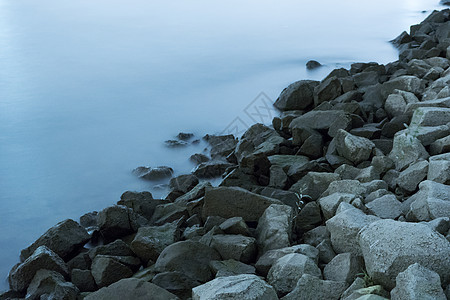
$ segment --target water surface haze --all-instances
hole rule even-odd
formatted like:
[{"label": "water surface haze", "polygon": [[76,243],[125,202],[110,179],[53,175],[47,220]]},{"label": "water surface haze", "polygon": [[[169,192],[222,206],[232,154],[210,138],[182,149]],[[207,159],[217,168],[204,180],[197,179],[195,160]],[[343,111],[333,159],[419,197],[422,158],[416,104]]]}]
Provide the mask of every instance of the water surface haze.
[{"label": "water surface haze", "polygon": [[[164,197],[164,191],[152,189],[152,184],[136,179],[130,171],[140,165],[169,165],[179,174],[189,172],[193,166],[188,160],[189,155],[202,150],[204,145],[194,146],[176,150],[164,148],[163,142],[181,131],[192,132],[199,137],[207,133],[219,133],[238,116],[248,124],[252,122],[242,110],[263,91],[273,101],[289,83],[302,79],[321,79],[336,66],[348,67],[351,62],[372,61],[387,63],[397,59],[397,52],[387,41],[394,38],[412,24],[420,22],[431,10],[440,8],[437,0],[322,1],[266,0],[235,1],[187,0],[39,0],[0,0],[0,227],[2,234],[0,241],[0,290],[7,289],[6,277],[9,270],[18,260],[19,252],[57,222],[70,218],[77,220],[82,214],[114,204],[125,190],[151,190],[155,197]],[[326,65],[314,72],[306,71],[305,64],[311,58]]]}]

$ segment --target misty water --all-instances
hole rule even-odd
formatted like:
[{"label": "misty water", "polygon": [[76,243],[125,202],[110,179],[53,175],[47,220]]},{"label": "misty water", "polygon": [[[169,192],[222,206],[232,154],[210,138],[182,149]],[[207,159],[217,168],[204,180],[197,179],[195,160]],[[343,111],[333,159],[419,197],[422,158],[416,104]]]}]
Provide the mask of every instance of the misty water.
[{"label": "misty water", "polygon": [[[222,133],[232,121],[239,120],[241,129],[255,122],[248,114],[261,92],[273,101],[289,83],[302,79],[321,79],[335,67],[348,67],[352,62],[371,61],[386,63],[397,59],[397,52],[387,41],[421,20],[434,9],[440,9],[437,0],[388,0],[370,1],[352,0],[284,1],[252,0],[248,1],[172,0],[76,0],[0,0],[0,291],[7,288],[7,272],[18,260],[19,252],[57,222],[69,218],[77,220],[82,214],[114,204],[125,190],[150,190],[155,197],[164,197],[166,190],[153,189],[153,184],[135,178],[130,171],[140,165],[169,165],[180,175],[194,168],[187,158],[192,154],[203,150],[204,144],[178,149],[167,149],[163,141],[173,138],[180,131],[195,133],[198,138],[207,133]],[[318,60],[325,66],[313,72],[306,71],[305,64],[310,59]]]}]

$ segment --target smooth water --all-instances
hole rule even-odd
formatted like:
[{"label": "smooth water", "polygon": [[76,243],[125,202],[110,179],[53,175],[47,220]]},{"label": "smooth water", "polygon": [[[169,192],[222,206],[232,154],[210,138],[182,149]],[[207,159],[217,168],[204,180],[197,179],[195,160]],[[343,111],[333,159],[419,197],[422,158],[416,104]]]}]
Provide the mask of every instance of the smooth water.
[{"label": "smooth water", "polygon": [[[193,165],[188,162],[189,154],[203,150],[204,144],[176,150],[164,148],[163,143],[181,131],[194,132],[199,138],[206,133],[222,133],[232,121],[241,130],[258,119],[251,111],[267,100],[261,92],[274,101],[284,87],[299,79],[321,79],[334,67],[361,61],[391,62],[397,59],[397,52],[387,41],[395,37],[412,24],[420,22],[432,9],[439,9],[438,0],[388,0],[370,1],[352,0],[336,1],[252,0],[248,1],[172,0],[39,0],[0,0],[0,289],[7,289],[6,277],[9,270],[18,260],[19,251],[56,223],[67,218],[77,218],[84,213],[114,204],[125,190],[151,190],[156,197],[164,196],[164,191],[152,189],[152,184],[136,179],[129,172],[139,165],[170,165],[178,175],[190,171]],[[315,72],[306,72],[305,63],[311,59],[317,60],[326,65]]]}]

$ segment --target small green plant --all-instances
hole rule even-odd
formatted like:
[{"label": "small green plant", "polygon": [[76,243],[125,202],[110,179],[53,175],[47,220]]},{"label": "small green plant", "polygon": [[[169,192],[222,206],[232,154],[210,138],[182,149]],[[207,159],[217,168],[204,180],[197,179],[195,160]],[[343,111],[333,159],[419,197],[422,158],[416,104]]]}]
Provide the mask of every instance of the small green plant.
[{"label": "small green plant", "polygon": [[311,201],[312,199],[310,196],[302,193],[295,193],[298,199],[296,202],[295,214],[294,219],[295,220],[305,205],[306,204],[304,200],[309,199],[308,201]]},{"label": "small green plant", "polygon": [[364,280],[365,286],[366,287],[374,286],[375,284],[373,280],[367,272],[366,270],[363,270],[362,273],[359,273],[355,276],[362,278]]}]

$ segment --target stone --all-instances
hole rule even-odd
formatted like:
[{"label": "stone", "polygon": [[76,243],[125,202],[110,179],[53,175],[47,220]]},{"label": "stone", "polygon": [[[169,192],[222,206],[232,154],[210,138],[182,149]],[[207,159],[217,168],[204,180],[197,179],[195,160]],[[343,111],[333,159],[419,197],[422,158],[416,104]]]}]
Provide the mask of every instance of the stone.
[{"label": "stone", "polygon": [[178,226],[175,222],[173,223],[168,223],[161,226],[146,226],[139,228],[137,233],[130,245],[134,253],[145,263],[152,261],[156,261],[160,253],[168,246],[178,241],[180,234]]},{"label": "stone", "polygon": [[219,225],[219,227],[224,233],[229,234],[234,234],[239,235],[250,236],[251,234],[249,229],[247,225],[242,217],[234,217],[226,220]]},{"label": "stone", "polygon": [[231,299],[254,300],[277,300],[278,298],[274,288],[257,276],[252,274],[242,274],[240,275],[224,277],[219,277],[211,281],[192,289],[192,300],[224,300]]},{"label": "stone", "polygon": [[323,214],[326,220],[332,218],[335,214],[338,207],[341,202],[351,203],[356,197],[355,195],[346,193],[334,193],[330,195],[319,199],[318,200],[319,204]]},{"label": "stone", "polygon": [[392,151],[389,153],[388,157],[392,159],[395,164],[396,170],[401,171],[408,167],[411,164],[416,162],[421,159],[428,159],[429,155],[425,148],[418,139],[413,136],[404,133],[395,134]]},{"label": "stone", "polygon": [[365,288],[366,286],[365,280],[359,277],[356,277],[355,279],[349,287],[341,294],[341,298],[342,300],[346,299],[347,300],[348,298],[354,291]]},{"label": "stone", "polygon": [[149,220],[152,218],[155,208],[158,205],[168,203],[168,200],[153,199],[152,194],[148,192],[135,192],[127,191],[121,195],[121,199],[116,203],[119,205],[125,206],[133,210],[133,211]]},{"label": "stone", "polygon": [[430,154],[435,155],[442,154],[450,151],[450,135],[447,135],[447,136],[437,140],[430,145]]},{"label": "stone", "polygon": [[409,211],[407,215],[407,219],[413,221],[427,221],[442,217],[446,217],[450,215],[450,186],[427,180],[419,183],[419,192],[413,195],[408,201],[412,202]]},{"label": "stone", "polygon": [[71,273],[71,281],[80,291],[81,292],[92,292],[96,290],[96,284],[90,270],[87,270],[73,269]]},{"label": "stone", "polygon": [[106,208],[99,212],[98,217],[98,226],[102,234],[105,238],[115,240],[115,239],[132,233],[137,230],[139,226],[144,224],[148,221],[145,218],[141,217],[132,211],[131,209],[124,206],[119,206],[115,205]]},{"label": "stone", "polygon": [[389,296],[389,293],[380,285],[372,285],[372,286],[360,288],[360,289],[355,290],[349,295],[345,298],[342,299],[345,300],[387,300]]},{"label": "stone", "polygon": [[207,232],[214,228],[214,227],[219,226],[228,219],[223,218],[219,216],[209,216],[206,219],[205,223],[204,221],[204,228]]},{"label": "stone", "polygon": [[399,174],[397,185],[406,191],[411,192],[416,190],[419,183],[427,176],[428,170],[428,162],[423,160],[412,164],[406,169]]},{"label": "stone", "polygon": [[305,255],[313,260],[317,265],[319,258],[319,251],[311,245],[303,244],[299,244],[301,245],[296,245],[279,249],[270,250],[264,253],[258,260],[255,265],[255,267],[259,274],[266,276],[274,263],[280,258],[288,254],[295,253],[301,254]]},{"label": "stone", "polygon": [[329,239],[330,239],[330,233],[327,229],[326,226],[319,226],[315,228],[310,230],[303,235],[303,239],[305,243],[314,246],[314,247],[324,240]]},{"label": "stone", "polygon": [[91,238],[84,228],[76,222],[70,219],[68,219],[59,223],[48,230],[31,245],[21,251],[21,261],[23,261],[29,257],[39,246],[45,246],[54,252],[59,256],[64,259],[82,247]]},{"label": "stone", "polygon": [[296,214],[294,221],[293,219],[294,227],[294,231],[298,234],[305,232],[315,227],[323,221],[322,218],[320,208],[317,202],[313,201],[305,204]]},{"label": "stone", "polygon": [[407,269],[411,264],[418,263],[425,267],[439,274],[444,282],[448,282],[450,275],[448,271],[450,267],[450,243],[441,235],[433,230],[425,224],[400,222],[392,220],[385,219],[371,223],[360,231],[358,240],[361,248],[368,274],[376,282],[381,284],[389,289],[394,288],[397,275]]},{"label": "stone", "polygon": [[173,169],[167,166],[159,166],[154,168],[148,167],[139,167],[133,170],[133,174],[143,179],[151,181],[157,181],[165,179],[172,177],[173,171]]},{"label": "stone", "polygon": [[127,256],[131,256],[135,255],[133,251],[131,249],[123,240],[119,239],[115,240],[115,241],[105,245],[98,246],[89,250],[88,255],[89,253],[89,257],[92,261],[97,255],[112,255]]},{"label": "stone", "polygon": [[151,295],[151,298],[155,300],[180,300],[177,296],[158,286],[152,283],[138,279],[134,278],[127,278],[112,284],[86,296],[84,300],[101,300],[122,299],[145,300]]},{"label": "stone", "polygon": [[341,281],[322,280],[318,277],[308,274],[304,274],[298,281],[294,289],[281,300],[313,299],[339,300],[340,296],[344,291],[346,287],[346,283]]},{"label": "stone", "polygon": [[256,271],[254,267],[232,259],[221,261],[211,261],[210,266],[212,270],[215,274],[216,278],[218,277],[233,276],[243,274],[255,274]]},{"label": "stone", "polygon": [[[80,217],[80,221],[79,223],[82,227],[86,228],[93,228],[97,226],[97,220],[98,212],[96,211],[92,212],[90,212],[85,214]],[[86,229],[88,230],[90,229]]]},{"label": "stone", "polygon": [[417,263],[410,265],[406,270],[398,274],[396,278],[396,287],[391,292],[391,300],[417,299],[427,299],[446,300],[446,297],[443,290],[442,290],[440,278],[438,274],[424,267]]},{"label": "stone", "polygon": [[[351,208],[338,213],[332,218],[326,221],[326,226],[331,235],[331,242],[334,250],[338,253],[344,253],[348,252],[357,255],[361,255],[361,250],[357,242],[357,238],[359,230],[373,222],[374,222],[380,219],[378,217],[365,215],[361,210],[355,208]],[[346,203],[341,203],[340,206]]]},{"label": "stone", "polygon": [[98,256],[92,261],[92,267],[91,272],[98,287],[103,287],[107,286],[124,278],[132,277],[133,273],[132,270],[124,264],[120,263],[114,259],[106,257]]},{"label": "stone", "polygon": [[269,271],[267,278],[268,283],[274,287],[278,295],[282,296],[292,291],[295,287],[299,279],[305,274],[309,274],[322,279],[322,274],[320,270],[312,259],[302,254],[292,253],[279,258],[273,265]]},{"label": "stone", "polygon": [[322,64],[321,64],[317,61],[313,60],[309,60],[306,64],[307,69],[310,70],[316,69],[322,66]]},{"label": "stone", "polygon": [[411,120],[411,124],[418,126],[434,126],[445,125],[450,122],[450,108],[432,107],[419,107],[414,111],[413,116]]},{"label": "stone", "polygon": [[428,222],[424,222],[424,223],[437,232],[441,233],[442,235],[446,235],[447,232],[448,234],[450,227],[450,217],[441,217]]},{"label": "stone", "polygon": [[164,143],[166,147],[171,148],[176,148],[185,147],[189,144],[185,141],[175,140],[166,140]]},{"label": "stone", "polygon": [[64,276],[57,272],[43,269],[37,271],[33,279],[28,287],[27,292],[26,299],[51,299],[72,300],[76,300],[79,293],[79,290],[73,283],[65,281]]},{"label": "stone", "polygon": [[314,88],[320,83],[316,81],[306,80],[302,80],[291,84],[286,88],[282,91],[280,95],[273,105],[281,111],[298,110],[302,110],[306,108],[312,104],[314,100]]},{"label": "stone", "polygon": [[226,161],[222,160],[210,160],[212,161],[205,162],[200,164],[194,169],[193,174],[199,178],[213,178],[222,176],[228,168],[234,166],[234,165]]},{"label": "stone", "polygon": [[314,92],[314,105],[317,106],[323,102],[332,100],[336,98],[342,94],[342,89],[340,80],[336,77],[332,76],[334,77],[326,78],[322,81],[321,81],[319,85],[315,87]]},{"label": "stone", "polygon": [[389,194],[373,200],[365,204],[371,214],[383,219],[395,219],[399,217],[402,213],[402,202],[398,201],[395,195]]},{"label": "stone", "polygon": [[199,182],[198,178],[194,175],[190,174],[185,174],[187,175],[181,175],[170,179],[169,186],[172,191],[178,191],[184,194],[191,190],[192,188],[196,186]]},{"label": "stone", "polygon": [[393,79],[384,83],[383,84],[381,90],[381,95],[386,98],[396,90],[400,90],[410,92],[415,94],[419,94],[422,89],[422,82],[418,77],[412,76],[406,75],[408,76],[401,76]]},{"label": "stone", "polygon": [[315,247],[318,249],[319,253],[319,260],[321,263],[328,264],[336,255],[336,254],[331,243],[330,239],[326,239],[322,241]]},{"label": "stone", "polygon": [[260,254],[266,253],[266,251],[290,246],[292,233],[292,222],[294,215],[293,216],[294,211],[290,206],[284,205],[271,204],[265,211],[259,220],[256,232],[257,240]]},{"label": "stone", "polygon": [[248,237],[240,235],[228,235],[218,234],[212,236],[211,244],[209,246],[216,250],[220,254],[223,259],[233,259],[245,263],[249,263],[255,260],[256,255],[257,251],[256,238]]},{"label": "stone", "polygon": [[397,94],[390,94],[387,99],[384,105],[384,108],[390,118],[404,114],[406,107],[407,104],[405,100],[401,95]]},{"label": "stone", "polygon": [[306,123],[308,128],[319,130],[327,130],[329,135],[333,138],[339,129],[350,130],[352,126],[352,119],[351,114],[347,113],[343,111],[335,110],[329,110],[325,111],[317,110],[313,110],[315,111],[310,111],[296,118],[290,123],[289,127],[292,131],[293,128],[304,127]]},{"label": "stone", "polygon": [[257,222],[264,212],[266,208],[273,204],[283,204],[278,200],[255,194],[241,188],[235,187],[220,187],[214,188],[206,189],[202,214],[203,219],[209,216],[220,216],[224,218],[241,217],[247,222]]},{"label": "stone", "polygon": [[430,157],[429,160],[427,179],[433,181],[444,184],[449,185],[450,183],[450,153],[444,153],[446,154],[437,155]]},{"label": "stone", "polygon": [[312,200],[316,200],[320,198],[321,194],[326,190],[331,183],[335,181],[340,180],[340,176],[334,173],[314,172],[310,172],[291,187],[290,190],[299,194],[306,194],[312,198]]},{"label": "stone", "polygon": [[323,271],[324,279],[328,280],[337,281],[344,281],[348,284],[352,283],[357,275],[361,273],[363,269],[363,264],[362,257],[356,256],[351,253],[341,253],[334,257],[325,267]]},{"label": "stone", "polygon": [[237,143],[237,139],[232,135],[208,135],[208,134],[203,137],[203,139],[211,145],[211,148],[210,153],[212,158],[214,159],[228,156],[230,154],[234,151],[235,148]]},{"label": "stone", "polygon": [[165,248],[160,255],[155,263],[155,267],[162,272],[167,271],[178,271],[183,273],[188,276],[201,282],[205,282],[212,279],[213,275],[209,267],[209,262],[213,260],[221,260],[220,254],[215,250],[201,243],[192,241],[180,241],[182,242],[177,242]]},{"label": "stone", "polygon": [[185,194],[179,197],[175,200],[175,203],[181,206],[186,205],[191,201],[198,199],[204,196],[205,192],[205,188],[212,187],[211,183],[210,183],[206,181],[198,184],[188,192]]},{"label": "stone", "polygon": [[349,133],[344,130],[340,129],[335,137],[336,141],[336,148],[339,155],[347,159],[355,164],[358,164],[369,159],[375,144],[366,138],[355,136]]},{"label": "stone", "polygon": [[153,279],[152,278],[152,283],[183,299],[187,299],[192,295],[191,289],[202,284],[200,282],[183,274],[184,273],[173,271],[175,272],[163,272],[155,275]]},{"label": "stone", "polygon": [[158,226],[166,223],[173,222],[182,218],[188,218],[189,214],[186,206],[181,204],[171,203],[163,204],[155,206],[155,210],[150,223]]},{"label": "stone", "polygon": [[23,263],[17,265],[10,271],[9,276],[9,283],[10,287],[13,291],[24,292],[31,282],[37,271],[41,269],[46,269],[50,271],[54,271],[60,273],[64,276],[68,276],[68,270],[66,265],[62,259],[55,253],[46,246],[39,246],[32,255],[27,258]]},{"label": "stone", "polygon": [[69,270],[76,269],[89,270],[91,266],[91,260],[87,251],[88,250],[83,249],[79,254],[67,262],[66,264]]},{"label": "stone", "polygon": [[288,177],[286,173],[281,167],[272,165],[270,168],[270,177],[269,186],[271,187],[283,189],[288,183]]},{"label": "stone", "polygon": [[206,162],[207,162],[211,159],[209,157],[203,154],[199,153],[194,153],[196,154],[191,155],[189,159],[192,162],[197,165]]},{"label": "stone", "polygon": [[337,180],[330,183],[326,190],[322,193],[322,197],[324,197],[337,193],[353,194],[357,197],[365,196],[368,192],[367,184],[362,183],[357,180]]}]

